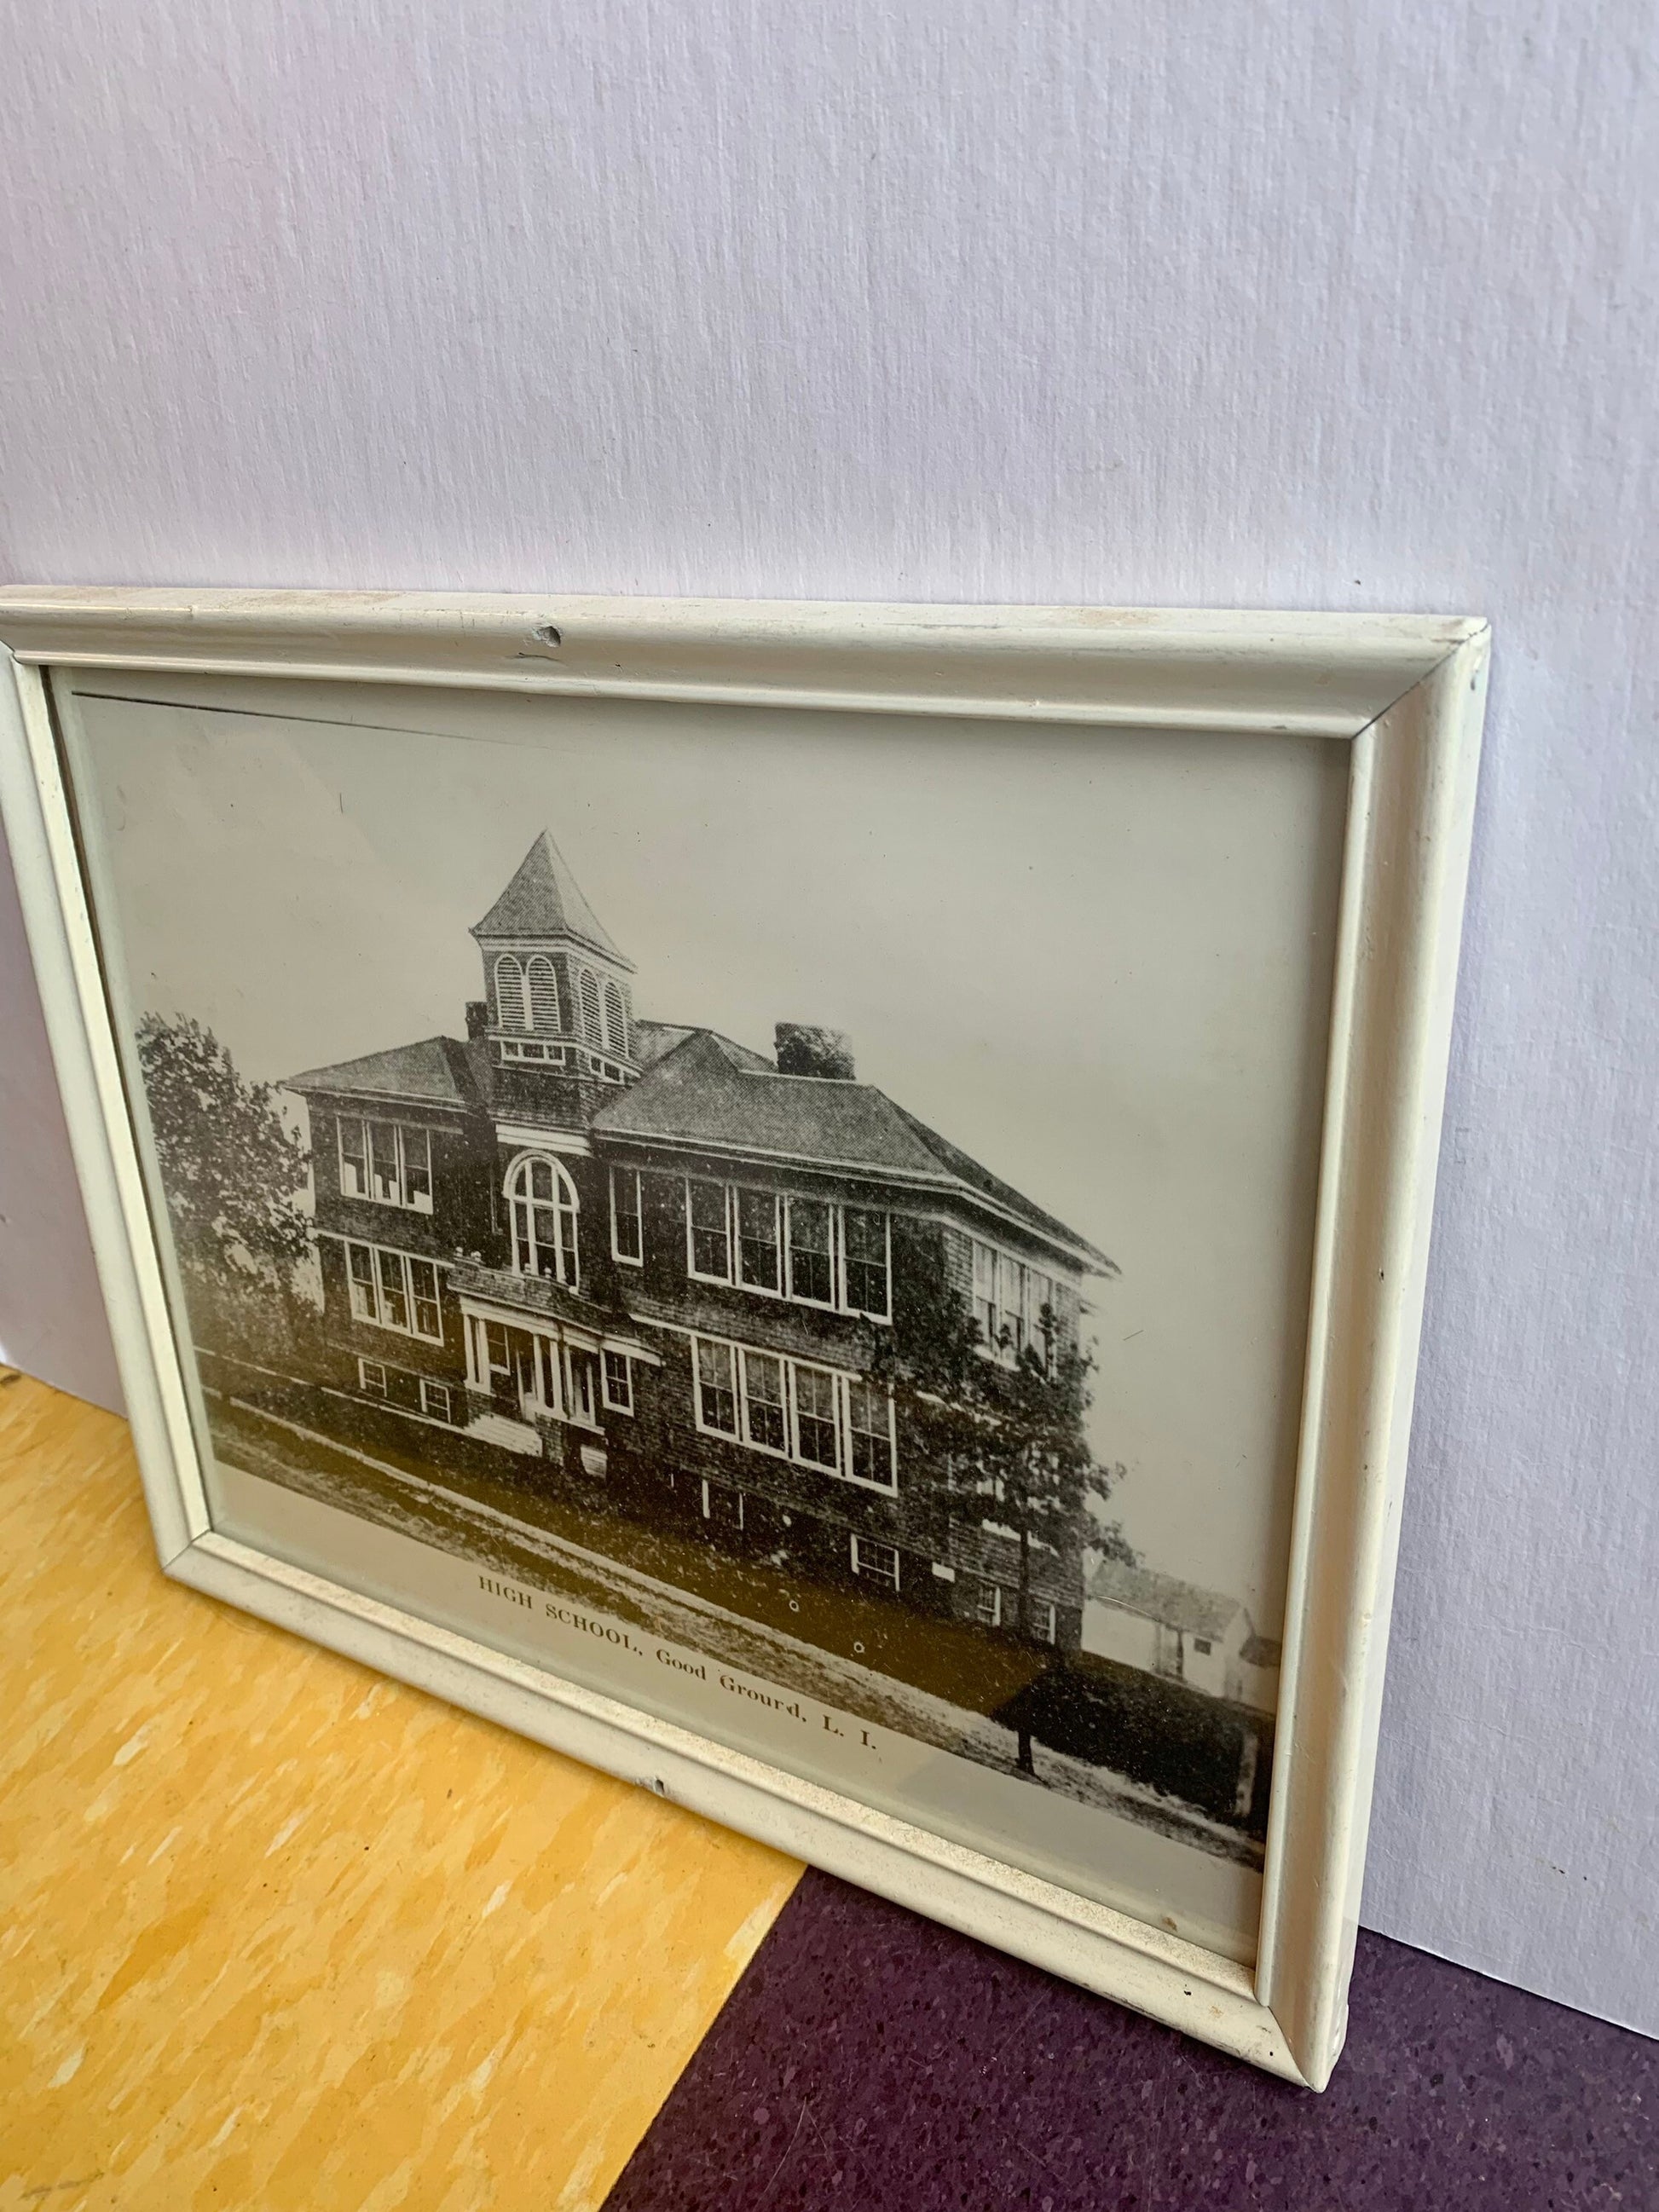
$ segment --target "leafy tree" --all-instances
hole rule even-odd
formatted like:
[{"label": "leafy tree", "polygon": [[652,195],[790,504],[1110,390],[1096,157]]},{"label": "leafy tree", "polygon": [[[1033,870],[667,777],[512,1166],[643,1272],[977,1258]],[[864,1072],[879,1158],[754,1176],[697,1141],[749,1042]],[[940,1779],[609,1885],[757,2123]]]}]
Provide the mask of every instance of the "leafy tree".
[{"label": "leafy tree", "polygon": [[[1084,1431],[1096,1361],[1062,1334],[1053,1310],[1044,1307],[1039,1343],[1018,1349],[1006,1333],[988,1359],[980,1326],[944,1273],[942,1251],[934,1264],[907,1269],[893,1329],[878,1344],[874,1364],[895,1394],[927,1459],[947,1469],[951,1489],[977,1500],[981,1518],[1012,1530],[1019,1549],[1015,1622],[1021,1635],[1033,1635],[1032,1554],[1040,1545],[1064,1558],[1079,1554],[1086,1542],[1119,1556],[1133,1557],[1117,1525],[1104,1522],[1104,1507],[1124,1469],[1097,1463]],[[1019,1765],[1024,1771],[1033,1767],[1030,1733],[1019,1730]]]},{"label": "leafy tree", "polygon": [[310,1249],[309,1224],[295,1202],[307,1182],[307,1156],[304,1144],[282,1121],[272,1085],[246,1081],[212,1031],[190,1016],[169,1022],[151,1012],[140,1024],[137,1034],[140,1063],[162,1181],[180,1257],[197,1272],[216,1279],[271,1283],[286,1294],[295,1267]]}]

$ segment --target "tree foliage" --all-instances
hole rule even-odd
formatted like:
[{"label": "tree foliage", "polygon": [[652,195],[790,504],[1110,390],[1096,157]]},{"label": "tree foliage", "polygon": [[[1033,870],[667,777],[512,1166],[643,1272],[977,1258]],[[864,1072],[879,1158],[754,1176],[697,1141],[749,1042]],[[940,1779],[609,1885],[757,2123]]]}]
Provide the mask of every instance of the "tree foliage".
[{"label": "tree foliage", "polygon": [[[969,1494],[981,1522],[1012,1531],[1018,1549],[1015,1627],[1025,1638],[1033,1636],[1032,1554],[1041,1546],[1065,1559],[1079,1556],[1086,1544],[1133,1559],[1120,1528],[1104,1522],[1105,1504],[1124,1469],[1096,1462],[1084,1432],[1095,1362],[1063,1333],[1051,1308],[1040,1316],[1041,1342],[1018,1347],[1010,1334],[988,1347],[964,1298],[947,1280],[941,1247],[929,1266],[908,1271],[890,1334],[877,1348],[874,1367],[890,1384],[927,1458],[946,1468],[951,1492]],[[1033,1729],[1028,1710],[1015,1718],[1019,1771],[1034,1773]]]},{"label": "tree foliage", "polygon": [[1127,1558],[1133,1556],[1118,1528],[1104,1520],[1104,1507],[1124,1469],[1097,1463],[1085,1433],[1095,1360],[1063,1334],[1051,1309],[1043,1309],[1041,1342],[1018,1350],[1006,1334],[988,1359],[980,1326],[945,1275],[941,1264],[909,1272],[890,1336],[886,1334],[876,1358],[929,1459],[949,1468],[951,1488],[981,1502],[983,1520],[1012,1530],[1018,1545],[1018,1628],[1031,1633],[1031,1553],[1044,1546],[1061,1557],[1076,1556],[1086,1545]]},{"label": "tree foliage", "polygon": [[168,1021],[153,1013],[145,1015],[137,1032],[140,1062],[164,1190],[181,1259],[205,1274],[276,1281],[284,1290],[310,1246],[309,1225],[296,1201],[307,1184],[307,1157],[303,1142],[282,1121],[273,1085],[246,1080],[212,1031],[190,1016]]}]

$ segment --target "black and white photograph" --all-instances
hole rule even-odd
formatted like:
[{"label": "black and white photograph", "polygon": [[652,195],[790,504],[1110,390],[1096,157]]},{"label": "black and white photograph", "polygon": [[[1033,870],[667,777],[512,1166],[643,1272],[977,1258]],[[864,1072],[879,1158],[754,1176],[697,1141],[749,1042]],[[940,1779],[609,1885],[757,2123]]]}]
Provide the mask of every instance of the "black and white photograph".
[{"label": "black and white photograph", "polygon": [[426,1587],[433,1612],[641,1704],[1246,1960],[1252,1953],[1271,1789],[1346,784],[1340,750],[1312,738],[885,721],[819,714],[152,676],[116,687],[86,672],[59,690],[109,982],[211,1468],[216,1523],[386,1593]]}]

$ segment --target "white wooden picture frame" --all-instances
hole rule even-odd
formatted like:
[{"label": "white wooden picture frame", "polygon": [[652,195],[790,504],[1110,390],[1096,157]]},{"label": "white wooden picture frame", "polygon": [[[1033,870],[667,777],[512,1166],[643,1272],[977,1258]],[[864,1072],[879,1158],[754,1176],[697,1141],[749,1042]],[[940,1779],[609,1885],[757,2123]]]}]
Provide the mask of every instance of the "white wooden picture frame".
[{"label": "white wooden picture frame", "polygon": [[[0,590],[0,795],[161,1561],[179,1579],[678,1802],[1300,2083],[1322,2088],[1340,2050],[1359,1899],[1485,695],[1488,634],[1480,620],[1409,617],[46,587]],[[586,700],[1145,732],[1310,737],[1346,750],[1346,798],[1272,1795],[1255,1960],[1246,1965],[927,1827],[215,1531],[187,1373],[144,1177],[50,678],[63,670],[288,681]]]}]

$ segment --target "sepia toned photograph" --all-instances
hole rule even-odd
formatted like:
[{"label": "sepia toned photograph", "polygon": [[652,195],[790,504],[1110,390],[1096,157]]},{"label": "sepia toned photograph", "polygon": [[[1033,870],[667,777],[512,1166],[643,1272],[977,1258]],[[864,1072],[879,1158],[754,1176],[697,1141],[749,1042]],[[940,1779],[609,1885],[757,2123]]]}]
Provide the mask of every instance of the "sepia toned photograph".
[{"label": "sepia toned photograph", "polygon": [[59,684],[110,980],[217,1484],[216,1520],[385,1590],[406,1590],[414,1547],[469,1577],[472,1621],[522,1650],[529,1616],[563,1633],[574,1673],[1230,1950],[1249,1955],[1269,1805],[1345,787],[1338,750],[1310,738],[860,726],[830,716],[380,692],[340,705],[324,687],[155,678],[118,696],[90,674]]}]

